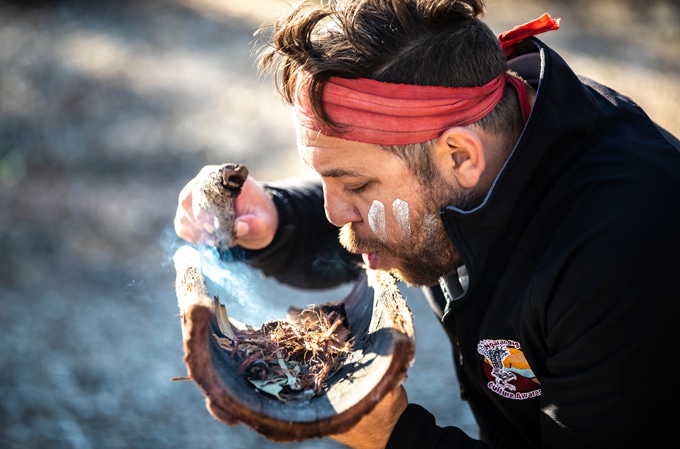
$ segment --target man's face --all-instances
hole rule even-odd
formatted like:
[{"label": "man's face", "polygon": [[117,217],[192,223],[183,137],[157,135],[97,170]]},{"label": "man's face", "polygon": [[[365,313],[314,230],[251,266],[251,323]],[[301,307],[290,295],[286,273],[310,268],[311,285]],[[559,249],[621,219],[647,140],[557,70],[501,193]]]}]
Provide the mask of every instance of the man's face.
[{"label": "man's face", "polygon": [[298,126],[298,147],[301,159],[311,168],[322,176],[326,216],[330,222],[341,228],[339,241],[349,252],[361,254],[368,268],[389,271],[407,283],[413,285],[434,285],[441,276],[455,271],[461,261],[443,228],[439,214],[441,207],[452,203],[459,194],[439,176],[422,186],[402,159],[376,145],[325,136]]}]

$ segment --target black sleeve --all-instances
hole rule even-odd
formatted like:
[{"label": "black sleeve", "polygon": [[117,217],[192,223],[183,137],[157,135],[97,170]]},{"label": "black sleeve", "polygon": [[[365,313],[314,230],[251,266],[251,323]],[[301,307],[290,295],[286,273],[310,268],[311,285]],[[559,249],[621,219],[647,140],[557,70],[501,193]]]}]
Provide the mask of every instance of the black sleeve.
[{"label": "black sleeve", "polygon": [[261,270],[265,275],[273,277],[281,282],[298,288],[313,289],[329,288],[355,280],[360,270],[360,258],[347,252],[338,242],[338,228],[331,224],[325,217],[322,185],[317,177],[302,176],[266,185],[266,189],[271,193],[279,214],[279,226],[273,241],[267,248],[255,251],[247,250],[243,253],[249,264]]},{"label": "black sleeve", "polygon": [[397,423],[389,440],[386,449],[480,449],[489,449],[484,443],[469,436],[461,429],[456,427],[440,427],[436,425],[434,416],[422,407],[416,404],[409,404]]}]

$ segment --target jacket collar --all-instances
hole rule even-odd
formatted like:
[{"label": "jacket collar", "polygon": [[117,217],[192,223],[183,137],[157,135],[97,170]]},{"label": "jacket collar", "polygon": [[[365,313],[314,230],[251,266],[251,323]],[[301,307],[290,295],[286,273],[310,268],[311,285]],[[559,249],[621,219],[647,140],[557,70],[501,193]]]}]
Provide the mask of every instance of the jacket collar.
[{"label": "jacket collar", "polygon": [[575,150],[583,146],[573,144],[586,139],[597,115],[588,90],[560,56],[537,38],[530,38],[520,44],[507,63],[512,69],[515,61],[518,74],[531,82],[537,83],[537,94],[531,113],[520,138],[482,203],[472,210],[464,211],[451,206],[444,208],[440,212],[446,230],[461,256],[468,270],[470,286],[468,292],[472,290],[492,250],[495,257],[504,255],[496,251],[500,246],[513,247],[513,243],[527,225],[544,192],[560,174],[567,160],[576,157]]}]

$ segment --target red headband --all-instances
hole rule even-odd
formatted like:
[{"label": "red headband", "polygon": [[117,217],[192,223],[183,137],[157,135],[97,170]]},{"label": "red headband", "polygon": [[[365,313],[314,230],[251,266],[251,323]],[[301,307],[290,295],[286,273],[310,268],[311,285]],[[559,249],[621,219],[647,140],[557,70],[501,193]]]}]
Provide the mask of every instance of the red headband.
[{"label": "red headband", "polygon": [[[325,111],[334,122],[340,125],[338,131],[322,125],[315,118],[300,78],[296,89],[294,109],[297,122],[301,126],[326,135],[351,140],[382,145],[400,145],[424,142],[434,139],[450,126],[466,126],[484,117],[495,107],[502,97],[506,83],[517,89],[525,122],[529,113],[529,105],[524,84],[504,73],[483,86],[473,87],[451,87],[388,83],[365,78],[351,79],[332,76],[323,86],[323,102]],[[507,57],[520,41],[537,34],[559,28],[559,19],[553,20],[547,13],[538,18],[499,35],[501,46]]]}]

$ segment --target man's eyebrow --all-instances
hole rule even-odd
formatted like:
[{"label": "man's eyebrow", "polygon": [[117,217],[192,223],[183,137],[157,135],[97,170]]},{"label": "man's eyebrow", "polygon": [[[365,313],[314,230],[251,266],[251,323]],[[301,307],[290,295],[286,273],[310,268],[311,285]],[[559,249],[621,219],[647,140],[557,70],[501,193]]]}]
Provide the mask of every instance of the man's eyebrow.
[{"label": "man's eyebrow", "polygon": [[326,177],[335,178],[347,176],[353,177],[364,176],[358,172],[353,170],[341,169],[331,169],[319,173],[322,177]]}]

